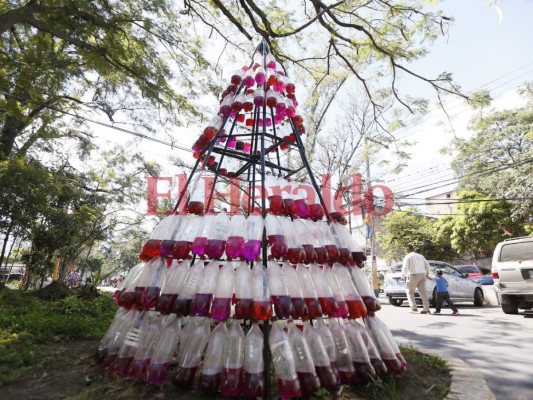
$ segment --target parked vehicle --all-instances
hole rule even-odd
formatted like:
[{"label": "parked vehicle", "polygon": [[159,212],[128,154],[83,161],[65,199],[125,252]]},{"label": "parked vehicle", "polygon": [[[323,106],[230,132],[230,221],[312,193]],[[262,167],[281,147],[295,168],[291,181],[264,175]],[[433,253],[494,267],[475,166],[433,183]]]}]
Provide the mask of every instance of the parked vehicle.
[{"label": "parked vehicle", "polygon": [[533,236],[525,237],[508,239],[497,244],[493,255],[492,264],[492,275],[495,287],[499,295],[503,312],[507,314],[517,314],[519,309],[529,309],[533,308]]},{"label": "parked vehicle", "polygon": [[[428,260],[433,276],[435,275],[436,270],[442,270],[444,276],[448,281],[450,297],[454,303],[459,302],[473,302],[475,306],[481,307],[484,303],[483,291],[478,283],[468,278],[468,276],[449,264],[441,261]],[[406,283],[401,275],[402,263],[393,264],[392,271],[385,275],[384,286],[385,295],[388,296],[390,304],[396,306],[400,306],[407,300],[406,287]],[[436,306],[436,284],[435,280],[428,280],[426,285],[430,302],[432,306]],[[421,298],[417,290],[414,297]]]},{"label": "parked vehicle", "polygon": [[466,275],[477,283],[481,285],[492,285],[495,283],[491,275],[490,277],[490,270],[485,269],[480,267],[473,264],[467,265],[457,265],[454,267],[461,272]]}]

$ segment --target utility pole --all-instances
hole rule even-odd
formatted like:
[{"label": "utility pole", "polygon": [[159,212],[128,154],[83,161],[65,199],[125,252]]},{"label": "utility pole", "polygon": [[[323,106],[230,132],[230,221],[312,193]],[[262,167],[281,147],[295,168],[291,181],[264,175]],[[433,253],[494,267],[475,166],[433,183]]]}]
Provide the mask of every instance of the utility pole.
[{"label": "utility pole", "polygon": [[[374,222],[371,218],[372,226],[370,237],[370,247],[371,269],[371,279],[372,287],[376,296],[380,295],[379,294],[379,290],[377,268],[376,250],[375,243],[375,235]],[[365,134],[365,153],[366,167],[367,193],[371,193],[368,189],[372,186],[370,165],[370,161],[368,144],[368,140]]]}]

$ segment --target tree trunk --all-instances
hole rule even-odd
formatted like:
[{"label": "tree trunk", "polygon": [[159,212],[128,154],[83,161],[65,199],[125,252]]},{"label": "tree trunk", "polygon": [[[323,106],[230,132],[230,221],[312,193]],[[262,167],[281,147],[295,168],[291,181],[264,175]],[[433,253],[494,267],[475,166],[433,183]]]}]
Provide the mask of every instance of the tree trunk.
[{"label": "tree trunk", "polygon": [[0,253],[0,267],[3,263],[4,257],[5,256],[5,252],[9,238],[12,228],[11,224],[8,228],[7,232],[5,233],[5,237],[3,242],[2,249]]},{"label": "tree trunk", "polygon": [[12,116],[8,116],[0,134],[0,160],[8,158],[11,154],[17,137],[22,131],[26,125],[23,121]]}]

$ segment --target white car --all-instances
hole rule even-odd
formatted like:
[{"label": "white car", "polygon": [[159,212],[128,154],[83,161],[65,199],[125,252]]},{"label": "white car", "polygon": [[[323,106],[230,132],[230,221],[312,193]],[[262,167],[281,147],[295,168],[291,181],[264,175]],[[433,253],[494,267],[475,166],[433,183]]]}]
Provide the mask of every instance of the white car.
[{"label": "white car", "polygon": [[507,314],[518,314],[518,308],[529,309],[533,308],[533,236],[508,239],[498,244],[495,249],[492,262],[492,276],[494,280],[494,285],[500,297],[502,310]]},{"label": "white car", "polygon": [[[481,286],[471,279],[469,279],[467,274],[462,273],[451,265],[441,261],[428,260],[432,273],[430,276],[434,277],[436,270],[441,270],[448,283],[448,291],[453,302],[473,302],[475,306],[481,307],[484,303],[483,292]],[[391,305],[400,306],[407,300],[406,287],[406,283],[401,275],[402,263],[398,263],[392,266],[392,271],[386,274],[384,280],[384,293],[388,298]],[[427,280],[426,286],[428,293],[428,297],[432,306],[436,306],[436,284],[435,280]],[[415,293],[415,298],[420,299],[418,289]]]}]

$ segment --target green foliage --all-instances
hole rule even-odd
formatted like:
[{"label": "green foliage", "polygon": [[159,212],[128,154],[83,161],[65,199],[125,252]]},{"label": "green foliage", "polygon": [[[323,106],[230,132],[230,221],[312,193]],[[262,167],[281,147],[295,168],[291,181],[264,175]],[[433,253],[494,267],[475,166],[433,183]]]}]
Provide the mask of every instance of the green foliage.
[{"label": "green foliage", "polygon": [[424,255],[427,259],[442,260],[444,261],[449,260],[456,256],[456,253],[452,250],[450,241],[443,235],[439,235],[434,220],[416,214],[414,210],[408,211],[394,211],[383,218],[382,225],[383,229],[377,233],[377,242],[382,250],[382,256],[387,260],[401,260],[406,253],[405,247],[409,244],[413,245],[416,251]]},{"label": "green foliage", "polygon": [[0,293],[0,381],[9,381],[20,373],[19,369],[42,362],[39,358],[39,346],[54,341],[74,341],[101,338],[106,331],[117,309],[111,295],[105,293],[91,301],[79,299],[76,295],[71,295],[61,300],[49,301],[40,300],[28,292],[22,292],[17,290],[3,289]]}]

